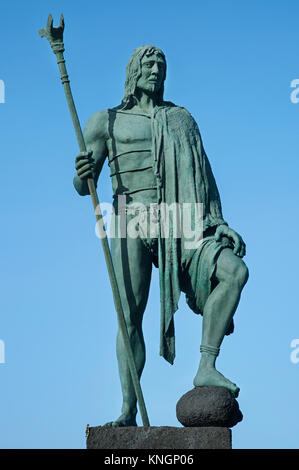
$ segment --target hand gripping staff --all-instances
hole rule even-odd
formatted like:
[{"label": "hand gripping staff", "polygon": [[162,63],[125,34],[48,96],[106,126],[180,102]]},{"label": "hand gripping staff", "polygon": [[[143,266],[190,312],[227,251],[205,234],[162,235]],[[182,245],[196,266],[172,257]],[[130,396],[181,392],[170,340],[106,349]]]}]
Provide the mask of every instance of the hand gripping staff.
[{"label": "hand gripping staff", "polygon": [[[139,380],[129,338],[118,287],[106,233],[103,221],[98,198],[93,178],[89,177],[87,182],[97,220],[101,240],[112,289],[114,301],[117,313],[118,321],[126,349],[129,367],[142,421],[144,426],[150,426],[144,400]],[[86,146],[73,98],[67,72],[63,53],[65,49],[63,41],[64,21],[63,15],[61,15],[60,23],[59,27],[53,27],[53,17],[49,14],[46,28],[39,29],[39,36],[47,38],[53,51],[56,56],[60,72],[65,94],[79,146],[80,152],[86,152]]]}]

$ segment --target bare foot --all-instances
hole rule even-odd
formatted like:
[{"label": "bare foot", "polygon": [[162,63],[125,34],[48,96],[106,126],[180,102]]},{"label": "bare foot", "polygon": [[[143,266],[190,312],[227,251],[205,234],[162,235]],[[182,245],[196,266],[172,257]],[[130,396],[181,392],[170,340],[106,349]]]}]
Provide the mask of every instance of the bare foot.
[{"label": "bare foot", "polygon": [[122,427],[133,426],[137,426],[136,417],[135,413],[131,415],[127,414],[122,414],[117,420],[109,422],[108,422],[103,426]]},{"label": "bare foot", "polygon": [[194,379],[193,383],[195,387],[206,386],[221,386],[226,388],[230,390],[236,398],[238,395],[240,390],[238,386],[226,378],[219,372],[214,368],[210,367],[205,369],[199,368],[197,373]]}]

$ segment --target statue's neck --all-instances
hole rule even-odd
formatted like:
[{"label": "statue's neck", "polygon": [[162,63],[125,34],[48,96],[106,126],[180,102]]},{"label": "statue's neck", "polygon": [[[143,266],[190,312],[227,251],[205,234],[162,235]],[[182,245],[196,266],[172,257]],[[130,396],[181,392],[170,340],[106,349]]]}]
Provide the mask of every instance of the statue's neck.
[{"label": "statue's neck", "polygon": [[139,109],[137,110],[143,111],[147,113],[151,113],[152,110],[157,106],[158,102],[158,98],[156,92],[155,94],[151,93],[146,93],[140,90],[139,89],[135,96],[136,100],[136,105],[132,108],[135,110]]}]

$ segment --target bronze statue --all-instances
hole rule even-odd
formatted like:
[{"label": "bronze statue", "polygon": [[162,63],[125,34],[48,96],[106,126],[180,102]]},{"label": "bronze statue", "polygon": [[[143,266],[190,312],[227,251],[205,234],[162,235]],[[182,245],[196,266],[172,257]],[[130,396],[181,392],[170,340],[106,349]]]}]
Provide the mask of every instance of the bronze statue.
[{"label": "bronze statue", "polygon": [[[96,183],[106,158],[110,167],[114,199],[113,205],[116,214],[125,215],[126,223],[130,223],[132,216],[127,206],[143,207],[142,218],[151,219],[153,207],[177,204],[202,204],[203,216],[203,235],[197,247],[188,248],[183,232],[180,237],[174,236],[175,226],[170,222],[168,237],[162,236],[163,226],[160,218],[153,231],[144,233],[141,223],[137,237],[121,236],[119,232],[111,241],[111,254],[127,328],[139,379],[145,363],[145,346],[142,329],[142,320],[148,297],[153,263],[159,269],[161,301],[161,345],[160,354],[172,364],[175,356],[174,314],[177,309],[180,293],[184,291],[190,309],[203,316],[202,338],[200,347],[201,357],[198,370],[193,382],[195,387],[214,385],[228,388],[234,395],[238,396],[239,388],[215,369],[215,364],[224,336],[233,332],[233,317],[240,299],[241,292],[248,279],[248,270],[242,259],[245,254],[245,244],[240,235],[230,228],[223,218],[219,194],[211,168],[203,147],[197,124],[187,110],[172,103],[164,101],[164,83],[166,76],[166,61],[164,53],[155,46],[142,46],[135,50],[128,64],[124,98],[119,106],[92,114],[85,127],[84,135],[87,151],[80,152],[76,159],[76,173],[73,184],[81,196],[91,193],[87,181],[93,178]],[[136,426],[136,393],[133,385],[122,335],[120,330],[117,337],[117,354],[123,398],[123,403],[120,418],[106,424],[114,426]],[[126,206],[121,208],[119,201],[126,197]]]},{"label": "bronze statue", "polygon": [[[172,364],[175,356],[174,314],[177,309],[180,293],[184,292],[189,306],[196,313],[202,314],[203,321],[200,364],[193,382],[195,387],[224,387],[237,397],[239,388],[216,370],[215,364],[224,336],[233,332],[233,316],[239,302],[241,292],[248,279],[248,269],[241,259],[245,254],[245,242],[223,219],[220,198],[213,174],[203,146],[197,125],[187,110],[163,99],[166,74],[166,61],[164,53],[155,46],[142,46],[135,50],[128,64],[124,98],[118,107],[95,113],[87,122],[83,135],[74,103],[65,64],[63,36],[64,20],[62,14],[59,27],[53,28],[53,18],[49,14],[47,26],[39,31],[41,37],[47,37],[55,54],[80,149],[76,162],[77,173],[74,178],[74,186],[80,195],[91,195],[99,227],[119,323],[117,342],[117,353],[123,397],[122,413],[118,419],[106,424],[114,426],[136,426],[137,400],[144,426],[149,424],[139,380],[145,363],[145,347],[142,329],[142,320],[147,301],[153,264],[159,268],[161,303],[161,331],[160,354]],[[123,220],[111,240],[111,253],[107,240],[95,186],[106,157],[110,164],[114,201],[114,212]],[[187,218],[195,225],[193,244],[184,230],[185,206],[193,208]],[[123,221],[130,230],[123,231]],[[201,206],[201,214],[196,210]]]}]

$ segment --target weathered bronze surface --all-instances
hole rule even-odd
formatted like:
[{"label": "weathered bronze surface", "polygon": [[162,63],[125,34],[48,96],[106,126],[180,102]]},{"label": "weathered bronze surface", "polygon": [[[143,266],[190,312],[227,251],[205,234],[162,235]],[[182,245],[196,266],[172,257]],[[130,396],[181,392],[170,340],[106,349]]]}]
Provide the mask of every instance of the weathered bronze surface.
[{"label": "weathered bronze surface", "polygon": [[[80,196],[89,194],[86,178],[92,176],[97,181],[104,162],[108,158],[111,171],[112,185],[115,197],[114,208],[117,214],[119,209],[117,196],[126,196],[126,204],[143,204],[147,218],[154,204],[163,204],[203,203],[203,238],[199,248],[187,249],[184,234],[177,238],[173,237],[174,227],[170,224],[170,236],[162,238],[161,219],[156,233],[144,234],[140,228],[137,238],[117,236],[111,239],[111,251],[127,326],[138,373],[140,378],[145,362],[145,346],[142,329],[142,318],[147,303],[153,263],[159,267],[161,300],[161,355],[172,364],[175,356],[173,315],[177,309],[180,293],[184,291],[188,303],[195,313],[201,313],[203,320],[200,363],[193,383],[196,387],[205,386],[220,386],[228,388],[237,397],[240,388],[216,370],[215,364],[224,336],[233,332],[233,316],[239,302],[241,292],[248,279],[248,270],[242,259],[245,254],[245,243],[223,218],[219,194],[211,168],[203,147],[197,124],[187,110],[163,99],[166,62],[164,53],[158,47],[144,46],[135,50],[128,64],[124,98],[121,104],[115,108],[97,112],[91,116],[85,127],[84,136],[88,151],[80,153],[76,159],[76,171],[74,185]],[[129,371],[122,336],[117,334],[117,354],[123,397],[123,403],[120,418],[107,424],[114,426],[125,426],[136,425],[136,398]],[[126,213],[126,223],[130,223],[130,214]]]}]

